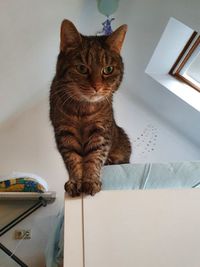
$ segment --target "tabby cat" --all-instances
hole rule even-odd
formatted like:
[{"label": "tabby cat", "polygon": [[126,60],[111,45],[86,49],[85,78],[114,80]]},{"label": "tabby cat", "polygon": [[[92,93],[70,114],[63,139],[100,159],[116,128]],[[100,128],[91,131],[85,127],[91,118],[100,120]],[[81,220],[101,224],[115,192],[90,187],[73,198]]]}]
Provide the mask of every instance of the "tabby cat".
[{"label": "tabby cat", "polygon": [[127,29],[126,24],[120,27],[109,36],[84,36],[78,32],[72,22],[64,20],[61,26],[61,34],[60,51],[58,58],[56,69],[56,74],[52,82],[50,94],[50,118],[54,128],[57,147],[61,154],[69,174],[69,179],[65,185],[65,189],[71,197],[80,195],[82,193],[93,195],[101,190],[100,172],[103,165],[128,163],[130,158],[131,150],[130,142],[124,130],[117,125],[114,119],[112,104],[113,93],[117,90],[122,80],[123,74],[123,64],[120,52]]}]

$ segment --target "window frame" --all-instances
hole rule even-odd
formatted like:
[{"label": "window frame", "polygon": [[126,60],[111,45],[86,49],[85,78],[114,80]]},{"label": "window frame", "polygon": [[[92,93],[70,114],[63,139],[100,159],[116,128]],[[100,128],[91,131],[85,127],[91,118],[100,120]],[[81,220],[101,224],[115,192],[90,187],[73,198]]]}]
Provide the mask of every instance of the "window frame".
[{"label": "window frame", "polygon": [[181,70],[184,68],[188,61],[191,57],[194,52],[200,44],[200,34],[199,36],[198,32],[194,31],[180,54],[172,67],[169,72],[169,74],[180,81],[185,83],[193,88],[199,92],[200,92],[200,86],[198,86],[191,81],[189,80],[181,74]]}]

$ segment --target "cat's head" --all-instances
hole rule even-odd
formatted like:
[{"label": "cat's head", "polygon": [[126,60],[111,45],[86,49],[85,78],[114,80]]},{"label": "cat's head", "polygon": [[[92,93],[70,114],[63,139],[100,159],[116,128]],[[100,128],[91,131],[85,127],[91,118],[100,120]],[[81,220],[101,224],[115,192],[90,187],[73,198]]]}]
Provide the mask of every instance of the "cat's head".
[{"label": "cat's head", "polygon": [[77,101],[98,102],[109,98],[118,88],[123,76],[123,64],[120,52],[125,36],[127,29],[127,25],[123,25],[120,27],[109,36],[84,36],[78,32],[73,23],[67,20],[63,20],[61,27],[61,32],[60,53],[58,57],[57,70],[56,76],[63,86],[68,96]]}]

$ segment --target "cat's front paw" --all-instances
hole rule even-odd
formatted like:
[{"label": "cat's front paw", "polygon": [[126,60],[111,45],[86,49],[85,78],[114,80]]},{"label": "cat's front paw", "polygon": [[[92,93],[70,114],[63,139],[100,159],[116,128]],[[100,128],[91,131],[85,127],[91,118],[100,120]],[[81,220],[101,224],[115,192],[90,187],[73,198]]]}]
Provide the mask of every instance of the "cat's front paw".
[{"label": "cat's front paw", "polygon": [[101,181],[94,179],[96,180],[92,179],[87,179],[83,181],[82,184],[82,192],[86,194],[94,196],[97,193],[101,190],[101,185],[102,185]]},{"label": "cat's front paw", "polygon": [[72,197],[80,196],[81,190],[81,181],[73,179],[71,179],[65,183],[65,191]]}]

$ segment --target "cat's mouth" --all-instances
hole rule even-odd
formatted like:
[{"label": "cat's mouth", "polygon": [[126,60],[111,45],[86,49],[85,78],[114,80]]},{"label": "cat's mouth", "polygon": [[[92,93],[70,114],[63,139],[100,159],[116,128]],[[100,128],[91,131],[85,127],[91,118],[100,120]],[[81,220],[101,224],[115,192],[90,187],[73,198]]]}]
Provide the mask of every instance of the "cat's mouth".
[{"label": "cat's mouth", "polygon": [[101,95],[97,94],[93,94],[95,95],[82,95],[83,99],[88,102],[93,102],[91,103],[102,101],[105,97]]},{"label": "cat's mouth", "polygon": [[81,92],[81,96],[82,100],[89,102],[95,103],[93,102],[99,102],[105,99],[105,95],[103,94],[102,90],[96,91],[92,88],[93,89],[86,91],[88,92],[81,91],[80,94]]}]

